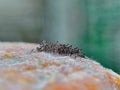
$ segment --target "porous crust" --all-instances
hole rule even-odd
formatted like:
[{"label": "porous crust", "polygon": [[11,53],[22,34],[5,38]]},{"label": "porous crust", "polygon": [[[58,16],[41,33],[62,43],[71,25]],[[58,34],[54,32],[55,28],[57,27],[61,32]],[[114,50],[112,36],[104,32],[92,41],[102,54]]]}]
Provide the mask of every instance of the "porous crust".
[{"label": "porous crust", "polygon": [[35,47],[39,47],[39,44],[21,43],[17,43],[1,42],[0,45],[0,89],[3,90],[120,90],[120,76],[111,70],[103,67],[98,63],[92,60],[87,58],[79,57],[73,58],[69,56],[65,56],[59,55],[52,53],[42,52],[38,52]]}]

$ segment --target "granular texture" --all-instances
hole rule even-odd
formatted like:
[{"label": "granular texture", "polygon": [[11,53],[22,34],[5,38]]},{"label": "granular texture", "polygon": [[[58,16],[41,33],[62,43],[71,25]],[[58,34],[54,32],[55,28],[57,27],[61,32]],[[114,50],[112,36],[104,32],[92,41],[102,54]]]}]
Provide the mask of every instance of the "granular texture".
[{"label": "granular texture", "polygon": [[36,49],[37,46],[38,48],[38,44],[20,43],[10,43],[6,42],[6,43],[1,42],[0,45],[0,90],[120,90],[120,76],[111,70],[103,67],[98,63],[88,58],[79,57],[73,58],[72,58],[68,55],[57,55],[52,53],[46,52],[38,52]]}]

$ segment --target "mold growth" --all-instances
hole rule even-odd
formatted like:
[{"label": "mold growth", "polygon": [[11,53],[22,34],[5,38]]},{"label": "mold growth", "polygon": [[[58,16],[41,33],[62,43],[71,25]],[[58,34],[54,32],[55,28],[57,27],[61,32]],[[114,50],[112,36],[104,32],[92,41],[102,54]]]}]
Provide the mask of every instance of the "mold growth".
[{"label": "mold growth", "polygon": [[79,57],[85,58],[86,57],[84,53],[83,54],[82,49],[76,48],[78,47],[74,48],[73,49],[72,45],[66,44],[61,44],[57,41],[56,43],[47,42],[45,41],[41,41],[39,45],[40,46],[36,48],[38,52],[44,52],[57,54],[65,56]]}]

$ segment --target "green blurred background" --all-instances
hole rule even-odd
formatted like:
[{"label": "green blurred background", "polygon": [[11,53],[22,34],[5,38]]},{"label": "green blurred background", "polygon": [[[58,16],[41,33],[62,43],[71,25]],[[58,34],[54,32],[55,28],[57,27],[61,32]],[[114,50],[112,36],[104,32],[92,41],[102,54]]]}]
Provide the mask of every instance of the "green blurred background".
[{"label": "green blurred background", "polygon": [[67,43],[71,44],[76,47],[79,47],[83,49],[87,56],[101,63],[102,65],[111,69],[118,73],[120,73],[120,32],[120,22],[119,24],[120,18],[120,0],[0,0],[0,41],[19,41],[30,42],[39,43],[40,40],[45,40],[53,42],[59,41],[61,43]]}]

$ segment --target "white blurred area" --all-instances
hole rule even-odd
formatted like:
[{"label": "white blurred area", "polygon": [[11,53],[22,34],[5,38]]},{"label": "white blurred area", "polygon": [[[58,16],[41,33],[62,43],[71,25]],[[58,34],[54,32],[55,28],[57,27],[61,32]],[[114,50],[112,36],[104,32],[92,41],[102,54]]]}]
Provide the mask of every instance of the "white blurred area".
[{"label": "white blurred area", "polygon": [[[46,5],[45,9],[46,7],[45,16],[45,26],[46,26],[45,28],[46,32],[50,31],[48,32],[50,33],[44,33],[47,35],[44,35],[46,39],[54,41],[58,40],[59,41],[63,43],[68,43],[68,42],[73,45],[77,45],[78,42],[77,41],[80,37],[81,36],[82,38],[82,35],[86,26],[86,19],[87,19],[86,17],[85,4],[83,0],[46,0]],[[47,36],[49,37],[46,37]]]},{"label": "white blurred area", "polygon": [[[43,22],[43,15],[42,10],[43,12],[42,5],[42,0],[0,0],[0,40],[16,41],[15,40],[21,41],[25,40],[26,42],[27,38],[29,42],[29,38],[31,40],[36,40],[34,39],[40,38],[40,29],[41,31],[43,24],[42,26]],[[34,38],[34,33],[37,36],[35,37]]]},{"label": "white blurred area", "polygon": [[[67,43],[74,44],[74,46],[77,42],[76,38],[77,39],[81,31],[81,37],[83,31],[86,26],[85,25],[86,17],[85,19],[86,12],[83,11],[85,5],[84,4],[83,5],[84,1],[78,0],[72,1],[74,0],[0,0],[0,40],[5,40],[12,41],[16,40],[17,41],[24,41],[28,40],[32,41],[36,40],[43,39],[54,41],[59,41],[63,43]],[[43,32],[41,36],[41,34],[42,30]]]},{"label": "white blurred area", "polygon": [[[39,42],[39,40],[43,39],[53,41],[58,41],[62,43],[69,43],[73,45],[76,45],[77,43],[77,39],[81,37],[79,37],[80,35],[82,38],[82,34],[86,24],[86,16],[85,18],[86,13],[84,9],[85,8],[84,1],[80,0],[74,0],[76,1],[70,0],[0,0],[0,40],[3,41],[22,41]],[[41,33],[42,31],[42,35]]]}]

